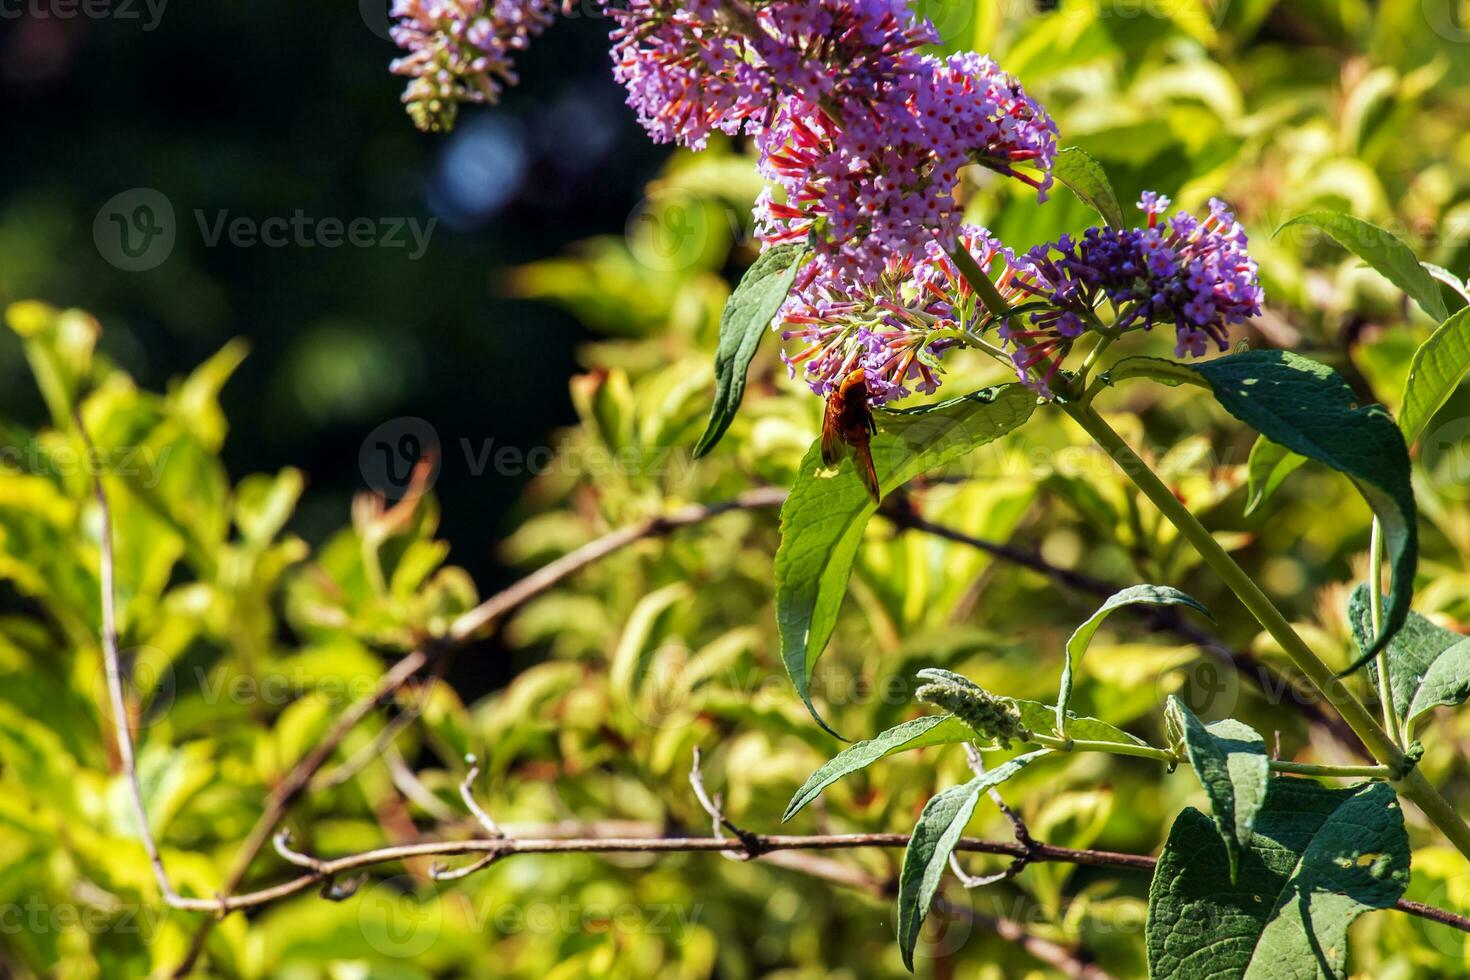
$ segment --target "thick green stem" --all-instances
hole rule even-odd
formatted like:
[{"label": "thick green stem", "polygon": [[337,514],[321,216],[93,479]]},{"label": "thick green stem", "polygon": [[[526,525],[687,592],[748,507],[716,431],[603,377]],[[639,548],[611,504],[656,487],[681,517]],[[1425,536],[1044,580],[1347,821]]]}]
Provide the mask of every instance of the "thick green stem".
[{"label": "thick green stem", "polygon": [[993,316],[1000,320],[1011,312],[1010,305],[1004,298],[985,272],[978,265],[968,250],[961,246],[949,253],[957,268]]},{"label": "thick green stem", "polygon": [[1093,408],[1079,403],[1067,403],[1060,406],[1112,458],[1125,474],[1176,528],[1239,599],[1329,703],[1334,706],[1379,763],[1400,776],[1393,782],[1399,793],[1416,804],[1464,856],[1470,859],[1470,827],[1407,758],[1400,747],[1330,668],[1305,643],[1282,614],[1248,574],[1228,554],[1201,523]]}]

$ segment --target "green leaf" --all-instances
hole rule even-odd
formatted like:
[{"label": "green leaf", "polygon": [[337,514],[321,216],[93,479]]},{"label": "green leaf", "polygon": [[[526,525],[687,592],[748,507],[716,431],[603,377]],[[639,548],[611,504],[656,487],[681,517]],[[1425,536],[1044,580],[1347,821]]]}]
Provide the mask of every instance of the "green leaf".
[{"label": "green leaf", "polygon": [[788,821],[823,792],[830,785],[845,776],[863,769],[888,755],[934,745],[960,743],[976,739],[976,733],[953,715],[929,715],[900,724],[870,739],[854,743],[813,773],[792,799],[783,816],[783,822]]},{"label": "green leaf", "polygon": [[1126,226],[1124,215],[1110,182],[1102,166],[1089,154],[1077,147],[1067,147],[1059,153],[1053,169],[1053,175],[1064,184],[1084,203],[1099,213],[1108,224],[1115,228],[1122,228]]},{"label": "green leaf", "polygon": [[[807,453],[781,515],[781,539],[774,566],[777,612],[783,661],[800,697],[819,724],[831,734],[837,735],[818,715],[810,695],[810,674],[832,634],[867,521],[877,509],[848,459],[834,474],[823,467],[819,441]],[[1034,395],[1018,384],[1007,384],[915,410],[876,413],[880,430],[870,445],[884,495],[923,472],[959,458],[1017,428],[1029,418],[1037,403]]]},{"label": "green leaf", "polygon": [[1439,284],[1421,264],[1407,245],[1381,228],[1345,213],[1324,211],[1301,215],[1283,224],[1275,234],[1295,225],[1309,225],[1317,227],[1356,255],[1406,293],[1436,322],[1443,322],[1449,315]]},{"label": "green leaf", "polygon": [[1268,792],[1269,762],[1264,741],[1258,733],[1245,724],[1229,719],[1205,726],[1178,696],[1171,696],[1166,707],[1166,719],[1177,742],[1182,743],[1195,773],[1210,800],[1215,824],[1225,844],[1232,882],[1237,879],[1241,854],[1250,846],[1258,813]]},{"label": "green leaf", "polygon": [[1345,789],[1329,789],[1305,779],[1273,778],[1249,848],[1243,853],[1237,878],[1232,882],[1226,848],[1206,815],[1188,808],[1176,819],[1156,869],[1150,891],[1146,941],[1150,976],[1156,980],[1209,977],[1213,980],[1328,977],[1344,977],[1348,926],[1366,910],[1392,908],[1408,884],[1410,854],[1401,809],[1392,789],[1382,781]]},{"label": "green leaf", "polygon": [[1306,462],[1306,458],[1281,446],[1264,436],[1260,436],[1252,447],[1247,464],[1247,499],[1244,514],[1249,517],[1297,469]]},{"label": "green leaf", "polygon": [[1051,750],[1040,750],[1008,761],[963,784],[951,788],[931,798],[924,808],[905,852],[899,886],[898,909],[898,932],[901,952],[905,964],[912,973],[914,946],[951,854],[969,821],[982,794],[1007,780],[1035,760],[1049,754]]},{"label": "green leaf", "polygon": [[726,304],[721,319],[719,341],[715,362],[716,392],[707,427],[694,449],[695,459],[704,456],[718,443],[736,414],[745,390],[747,371],[762,338],[788,295],[807,250],[804,244],[788,244],[769,249],[748,269]]},{"label": "green leaf", "polygon": [[[1419,718],[1436,707],[1460,705],[1470,698],[1470,638],[1440,626],[1412,611],[1403,627],[1389,641],[1387,653],[1395,710],[1408,731]],[[1349,620],[1360,650],[1366,650],[1371,637],[1371,612],[1368,586],[1364,583],[1355,590],[1349,601]],[[1369,669],[1376,690],[1379,665],[1370,660]]]},{"label": "green leaf", "polygon": [[[1067,731],[1071,738],[1086,741],[1111,742],[1122,744],[1143,745],[1148,743],[1112,724],[1096,718],[1077,715],[1069,711],[1066,716]],[[1015,704],[1021,716],[1022,724],[1028,731],[1043,731],[1056,724],[1056,707],[1042,702],[1016,699]]]},{"label": "green leaf", "polygon": [[1442,323],[1416,352],[1411,360],[1402,406],[1399,412],[1399,424],[1410,446],[1417,440],[1434,415],[1444,404],[1459,384],[1470,365],[1470,309],[1462,309]]},{"label": "green leaf", "polygon": [[1403,624],[1409,612],[1418,554],[1417,513],[1411,484],[1409,455],[1400,429],[1381,405],[1363,405],[1337,372],[1320,362],[1286,351],[1246,351],[1191,365],[1151,358],[1126,358],[1107,373],[1111,381],[1147,376],[1166,384],[1204,383],[1228,413],[1284,448],[1327,465],[1349,477],[1378,517],[1383,529],[1391,564],[1391,586],[1382,631],[1363,657],[1344,673],[1351,673],[1372,657]]},{"label": "green leaf", "polygon": [[1427,262],[1420,263],[1429,275],[1437,281],[1449,287],[1465,304],[1470,305],[1470,292],[1467,288],[1466,283],[1453,273],[1443,267]]},{"label": "green leaf", "polygon": [[1206,607],[1185,593],[1167,586],[1139,585],[1121,590],[1108,598],[1097,611],[1074,632],[1066,644],[1064,663],[1055,715],[1056,731],[1062,738],[1071,733],[1067,726],[1067,708],[1073,688],[1075,666],[1081,659],[1094,636],[1112,612],[1125,606],[1143,604],[1161,606],[1175,605],[1193,608],[1213,621],[1213,616]]}]

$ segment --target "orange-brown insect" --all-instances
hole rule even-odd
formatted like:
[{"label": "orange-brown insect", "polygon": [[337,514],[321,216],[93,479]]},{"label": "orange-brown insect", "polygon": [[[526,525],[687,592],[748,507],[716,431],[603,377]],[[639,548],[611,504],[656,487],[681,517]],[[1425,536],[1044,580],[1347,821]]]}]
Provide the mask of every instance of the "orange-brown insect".
[{"label": "orange-brown insect", "polygon": [[831,468],[839,464],[850,446],[853,454],[856,471],[875,503],[880,503],[879,484],[870,448],[870,441],[876,430],[876,425],[868,403],[868,391],[864,369],[858,369],[847,375],[835,391],[828,396],[822,429],[821,446],[823,463]]}]

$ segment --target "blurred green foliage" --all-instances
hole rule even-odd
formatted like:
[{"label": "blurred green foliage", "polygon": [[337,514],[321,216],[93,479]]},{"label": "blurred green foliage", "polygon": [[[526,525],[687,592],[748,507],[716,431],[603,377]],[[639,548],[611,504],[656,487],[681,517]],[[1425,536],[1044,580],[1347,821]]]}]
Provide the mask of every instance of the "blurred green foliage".
[{"label": "blurred green foliage", "polygon": [[[212,895],[273,786],[348,702],[370,691],[386,666],[478,601],[470,576],[449,565],[433,494],[390,505],[365,495],[315,552],[292,529],[304,484],[297,470],[234,476],[219,461],[228,430],[218,395],[245,353],[233,343],[156,395],[96,351],[98,325],[85,315],[26,303],[10,310],[50,422],[0,426],[0,573],[9,611],[0,619],[0,972],[81,977],[164,974],[181,960],[201,916],[164,911],[136,835],[108,732],[97,634],[99,521],[89,474],[104,470],[114,509],[120,611],[150,821],[180,891]],[[1341,369],[1361,394],[1397,408],[1409,357],[1432,325],[1394,289],[1327,239],[1275,227],[1301,211],[1338,207],[1396,230],[1422,258],[1463,274],[1470,263],[1470,38],[1444,0],[1187,0],[1033,3],[920,3],[953,46],[990,51],[1054,112],[1064,135],[1102,161],[1125,203],[1151,188],[1194,208],[1216,193],[1237,206],[1265,276],[1270,306],[1249,342],[1302,350]],[[632,546],[518,610],[500,637],[525,667],[501,690],[466,705],[447,682],[417,684],[343,743],[334,768],[367,749],[394,711],[417,713],[391,747],[346,780],[311,791],[288,820],[298,846],[324,856],[419,838],[476,833],[456,796],[466,751],[483,760],[480,799],[510,829],[592,824],[700,831],[709,824],[687,785],[694,747],[737,824],[774,831],[790,795],[837,745],[810,723],[779,662],[771,586],[776,514],[750,510]],[[782,866],[692,855],[657,858],[534,855],[502,862],[457,884],[432,884],[422,863],[383,868],[345,902],[303,895],[214,928],[200,973],[246,977],[902,976],[891,902]],[[569,391],[576,418],[525,495],[501,559],[528,572],[610,530],[693,501],[720,502],[754,486],[788,486],[817,432],[821,403],[788,379],[769,338],[757,357],[741,412],[715,453],[695,466],[688,455],[704,426],[726,281],[753,258],[748,205],[760,187],[738,145],[672,158],[622,237],[594,238],[506,278],[515,296],[563,305],[592,331]],[[873,521],[836,632],[813,682],[819,706],[839,731],[862,737],[913,716],[913,670],[940,664],[1008,695],[1050,700],[1068,635],[1097,602],[967,547]],[[1050,561],[1120,584],[1157,581],[1185,589],[1218,613],[1220,639],[1286,671],[1289,666],[1157,514],[1063,418],[1041,414],[1022,432],[911,486],[907,499],[926,518],[976,537],[1033,546]],[[1317,651],[1340,667],[1353,655],[1346,599],[1365,566],[1369,514],[1347,481],[1309,464],[1247,519],[1244,467],[1252,438],[1195,393],[1135,386],[1103,396],[1112,421],[1290,614]],[[1283,758],[1349,761],[1288,703],[1304,692],[1257,689],[1198,648],[1155,635],[1121,614],[1093,642],[1072,706],[1159,741],[1159,704],[1176,692],[1207,720],[1233,714],[1279,742]],[[1144,761],[1079,756],[1021,772],[1003,791],[1042,841],[1153,853],[1180,808],[1203,797],[1193,779]],[[1145,876],[1034,864],[1014,880],[949,899],[1091,957],[1115,977],[1142,976]],[[1424,540],[1416,609],[1451,630],[1470,624],[1470,474],[1461,459],[1467,398],[1459,394],[1430,422],[1416,477]],[[835,786],[791,823],[791,832],[907,831],[928,797],[968,776],[960,754],[938,748],[885,761]],[[1365,977],[1467,976],[1465,935],[1403,915],[1373,914],[1352,929],[1353,964]],[[1050,976],[1053,969],[977,921],[935,916],[918,946],[921,976]],[[981,176],[970,212],[1016,248],[1084,229],[1095,218],[1063,189],[1042,207]],[[1470,868],[1414,821],[1413,898],[1470,913]],[[845,875],[893,882],[899,853],[857,850],[825,857]],[[1423,765],[1453,800],[1470,798],[1462,752],[1434,751]],[[955,393],[1002,379],[991,364],[954,357],[947,383]],[[1435,717],[1437,744],[1466,746],[1470,721]],[[1008,838],[1009,824],[984,802],[970,832]],[[277,881],[291,868],[267,852],[248,882]],[[76,404],[102,459],[90,463],[69,414]],[[346,356],[328,341],[321,363]]]}]

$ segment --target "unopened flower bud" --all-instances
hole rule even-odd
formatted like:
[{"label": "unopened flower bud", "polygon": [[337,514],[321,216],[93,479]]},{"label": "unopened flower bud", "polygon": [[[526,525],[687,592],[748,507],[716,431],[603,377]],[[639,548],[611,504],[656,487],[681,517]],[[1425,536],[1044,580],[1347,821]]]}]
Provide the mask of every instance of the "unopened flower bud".
[{"label": "unopened flower bud", "polygon": [[977,688],[948,683],[931,683],[919,687],[916,693],[918,700],[947,710],[984,737],[992,739],[1002,747],[1008,747],[1011,738],[1023,738],[1026,733],[1018,710],[1011,699],[997,697]]}]

